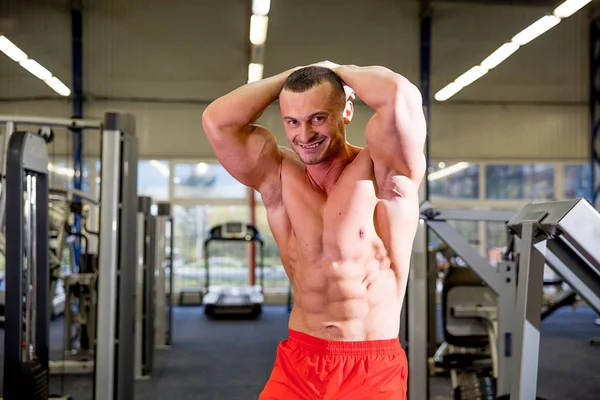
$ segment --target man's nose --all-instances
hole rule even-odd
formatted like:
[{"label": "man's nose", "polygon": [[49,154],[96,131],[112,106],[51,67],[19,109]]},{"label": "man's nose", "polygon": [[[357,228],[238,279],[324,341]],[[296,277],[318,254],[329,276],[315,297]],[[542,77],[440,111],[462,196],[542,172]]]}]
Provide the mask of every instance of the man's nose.
[{"label": "man's nose", "polygon": [[311,124],[309,123],[304,123],[302,126],[301,139],[303,143],[309,143],[316,138],[317,134],[313,129]]}]

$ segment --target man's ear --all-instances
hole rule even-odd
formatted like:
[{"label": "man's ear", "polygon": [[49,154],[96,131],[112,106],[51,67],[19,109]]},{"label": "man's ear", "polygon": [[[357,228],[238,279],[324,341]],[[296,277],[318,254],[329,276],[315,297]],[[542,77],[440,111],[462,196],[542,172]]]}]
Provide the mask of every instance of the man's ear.
[{"label": "man's ear", "polygon": [[347,125],[350,123],[353,117],[354,111],[354,107],[352,101],[347,101],[344,109],[343,114],[344,123]]}]

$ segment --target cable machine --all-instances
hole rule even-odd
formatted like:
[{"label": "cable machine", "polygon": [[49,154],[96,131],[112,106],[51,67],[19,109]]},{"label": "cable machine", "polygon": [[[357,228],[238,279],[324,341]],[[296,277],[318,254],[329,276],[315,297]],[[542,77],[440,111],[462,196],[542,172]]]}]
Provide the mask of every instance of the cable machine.
[{"label": "cable machine", "polygon": [[49,398],[49,328],[50,322],[49,289],[48,206],[48,157],[46,143],[40,136],[27,132],[15,132],[10,137],[6,162],[6,186],[2,192],[7,206],[11,211],[6,217],[6,229],[11,233],[6,240],[6,293],[4,361],[4,400],[45,400]]}]

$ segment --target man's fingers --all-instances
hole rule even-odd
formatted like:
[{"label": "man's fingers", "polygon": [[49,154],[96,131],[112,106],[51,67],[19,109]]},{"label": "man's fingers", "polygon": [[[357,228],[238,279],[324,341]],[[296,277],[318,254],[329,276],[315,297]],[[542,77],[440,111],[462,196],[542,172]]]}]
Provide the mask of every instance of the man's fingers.
[{"label": "man's fingers", "polygon": [[344,85],[344,90],[346,95],[346,99],[347,101],[354,100],[356,96],[354,90],[348,86]]}]

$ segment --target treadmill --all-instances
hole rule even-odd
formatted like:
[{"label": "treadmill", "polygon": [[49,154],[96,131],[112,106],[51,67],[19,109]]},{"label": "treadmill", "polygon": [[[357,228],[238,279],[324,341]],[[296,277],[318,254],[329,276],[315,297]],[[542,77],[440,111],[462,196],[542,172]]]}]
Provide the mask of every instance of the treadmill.
[{"label": "treadmill", "polygon": [[[229,222],[215,226],[210,229],[204,243],[205,275],[205,294],[202,301],[204,308],[205,315],[210,318],[224,317],[257,318],[262,312],[262,306],[264,302],[264,242],[261,234],[255,226],[241,222]],[[260,276],[260,285],[231,286],[215,285],[210,285],[210,242],[225,241],[238,242],[243,245],[251,242],[254,246],[258,244],[260,248],[259,262]]]}]

